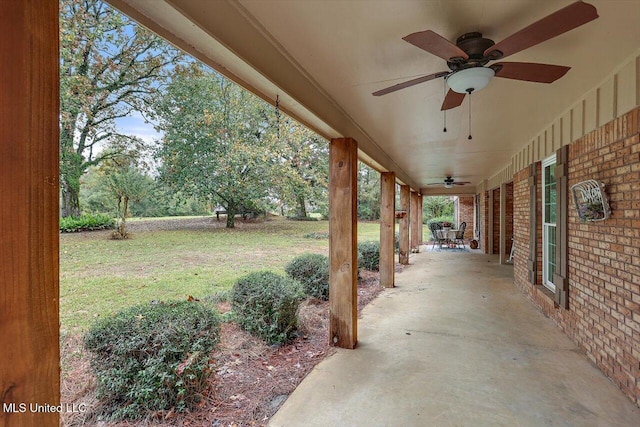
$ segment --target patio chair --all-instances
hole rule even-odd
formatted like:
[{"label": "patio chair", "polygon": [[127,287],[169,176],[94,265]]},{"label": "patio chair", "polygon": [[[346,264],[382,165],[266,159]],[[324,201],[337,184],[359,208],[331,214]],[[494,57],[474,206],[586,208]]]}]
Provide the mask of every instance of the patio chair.
[{"label": "patio chair", "polygon": [[465,245],[464,240],[464,235],[466,228],[466,222],[462,222],[459,227],[459,228],[456,233],[456,235],[454,241],[455,244],[458,245],[458,243],[462,244],[463,249]]},{"label": "patio chair", "polygon": [[441,230],[442,228],[441,224],[436,222],[432,222],[429,226],[433,239],[433,243],[432,248],[436,246],[434,245],[437,243],[441,246],[444,242],[445,240],[439,232],[438,234],[438,230]]}]

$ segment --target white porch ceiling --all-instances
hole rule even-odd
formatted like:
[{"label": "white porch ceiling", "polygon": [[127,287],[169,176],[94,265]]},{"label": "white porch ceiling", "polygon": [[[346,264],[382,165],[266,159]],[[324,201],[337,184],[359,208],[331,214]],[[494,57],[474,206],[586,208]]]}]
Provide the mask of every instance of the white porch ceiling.
[{"label": "white porch ceiling", "polygon": [[596,0],[587,2],[597,7],[599,18],[576,29],[509,57],[508,61],[535,62],[571,66],[567,75],[550,85],[496,78],[484,90],[472,95],[472,140],[468,140],[468,99],[460,107],[447,112],[447,132],[443,133],[443,113],[439,111],[443,98],[443,79],[431,81],[381,97],[372,97],[372,92],[415,77],[447,69],[445,61],[403,41],[402,37],[414,32],[430,29],[452,41],[464,33],[478,31],[496,42],[574,1],[570,0],[418,0],[245,0],[233,1],[177,0],[107,0],[113,5],[178,46],[271,102],[279,95],[284,109],[327,137],[350,136],[358,140],[362,159],[381,170],[394,170],[401,181],[418,190],[449,175],[473,184],[456,187],[455,192],[473,192],[475,186],[510,164],[513,155],[589,90],[596,86],[640,47],[640,0]]}]

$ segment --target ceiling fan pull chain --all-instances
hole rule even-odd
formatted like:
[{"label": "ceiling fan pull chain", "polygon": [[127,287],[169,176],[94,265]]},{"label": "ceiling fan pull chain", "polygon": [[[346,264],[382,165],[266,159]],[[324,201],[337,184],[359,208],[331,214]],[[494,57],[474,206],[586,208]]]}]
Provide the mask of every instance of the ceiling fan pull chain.
[{"label": "ceiling fan pull chain", "polygon": [[470,140],[472,139],[471,130],[471,98],[472,90],[468,90],[469,97],[469,127],[469,134],[468,139]]},{"label": "ceiling fan pull chain", "polygon": [[[446,99],[447,87],[446,80],[443,79],[443,99]],[[446,111],[448,110],[443,110],[444,118],[444,125],[443,132],[447,133],[446,122]]]}]

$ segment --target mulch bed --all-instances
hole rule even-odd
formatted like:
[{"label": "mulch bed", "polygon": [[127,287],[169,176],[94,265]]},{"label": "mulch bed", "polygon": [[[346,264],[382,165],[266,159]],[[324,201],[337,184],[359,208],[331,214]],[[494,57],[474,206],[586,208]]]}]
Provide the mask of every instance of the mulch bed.
[{"label": "mulch bed", "polygon": [[[264,426],[295,388],[314,367],[335,350],[329,344],[328,319],[329,303],[311,298],[302,304],[299,312],[300,334],[295,340],[285,346],[270,346],[247,333],[231,322],[221,326],[221,341],[218,349],[213,355],[216,370],[209,380],[209,388],[197,410],[185,413],[175,413],[171,411],[153,414],[143,421],[110,423],[97,421],[96,414],[100,404],[95,395],[95,379],[92,374],[87,357],[83,350],[81,336],[68,335],[61,339],[62,365],[62,403],[84,404],[89,410],[83,413],[62,413],[62,425],[73,426],[85,425],[110,426],[206,426],[219,427]],[[379,273],[363,271],[358,284],[358,307],[359,311],[383,290],[379,285]],[[219,308],[224,311],[229,309],[228,305],[222,303]]]}]

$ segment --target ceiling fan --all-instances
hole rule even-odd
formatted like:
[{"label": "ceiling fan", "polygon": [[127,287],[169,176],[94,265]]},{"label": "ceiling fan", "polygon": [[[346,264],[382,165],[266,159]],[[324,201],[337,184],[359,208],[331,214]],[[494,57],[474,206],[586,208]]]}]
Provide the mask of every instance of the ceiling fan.
[{"label": "ceiling fan", "polygon": [[454,185],[463,185],[472,183],[469,181],[455,181],[455,179],[450,176],[447,176],[442,183],[431,183],[426,185],[430,186],[435,185],[441,186],[442,185],[446,188],[453,188]]},{"label": "ceiling fan", "polygon": [[444,78],[450,88],[440,110],[447,110],[460,106],[466,95],[483,88],[495,77],[543,83],[552,83],[566,74],[571,67],[546,64],[518,62],[498,62],[486,67],[487,62],[501,59],[543,42],[596,19],[598,15],[595,7],[580,0],[564,8],[559,10],[513,34],[497,44],[492,40],[485,38],[478,32],[467,33],[458,38],[455,45],[443,37],[430,30],[414,33],[402,38],[406,41],[428,52],[446,60],[450,71],[441,71],[411,80],[374,92],[373,96],[380,96],[435,79]]}]

